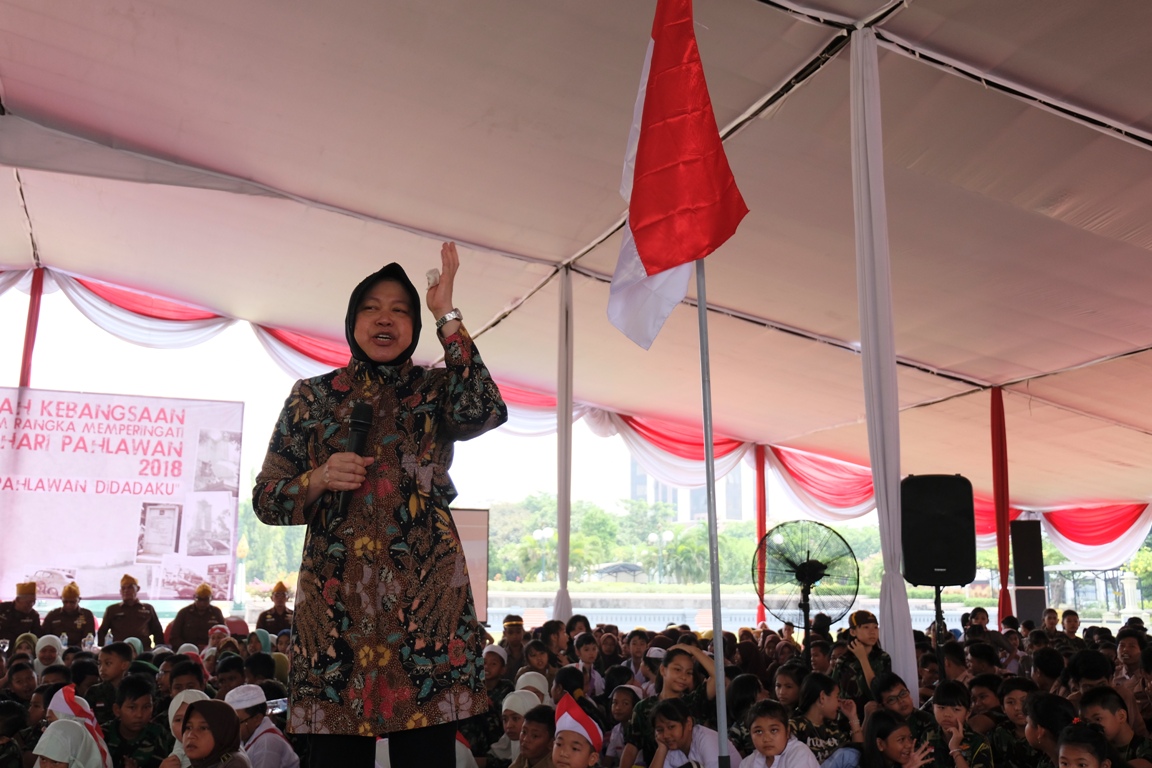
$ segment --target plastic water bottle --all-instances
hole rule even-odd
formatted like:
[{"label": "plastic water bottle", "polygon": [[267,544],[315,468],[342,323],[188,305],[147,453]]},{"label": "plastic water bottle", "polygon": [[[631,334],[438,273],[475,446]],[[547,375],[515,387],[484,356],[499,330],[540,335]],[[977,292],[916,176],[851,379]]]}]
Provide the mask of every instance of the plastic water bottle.
[{"label": "plastic water bottle", "polygon": [[110,629],[106,635],[105,645],[111,645],[115,640],[113,633]]},{"label": "plastic water bottle", "polygon": [[93,633],[88,633],[85,637],[82,642],[82,647],[84,651],[91,651],[95,646],[95,639]]},{"label": "plastic water bottle", "polygon": [[59,639],[63,648],[67,648],[69,645],[68,636],[64,633],[59,634]]}]

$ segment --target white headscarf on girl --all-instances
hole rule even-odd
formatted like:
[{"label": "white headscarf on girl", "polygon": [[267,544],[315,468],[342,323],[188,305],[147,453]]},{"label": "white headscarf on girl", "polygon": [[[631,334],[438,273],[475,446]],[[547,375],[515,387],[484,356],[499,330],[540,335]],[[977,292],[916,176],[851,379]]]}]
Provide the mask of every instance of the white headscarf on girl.
[{"label": "white headscarf on girl", "polygon": [[113,763],[97,721],[91,708],[84,698],[76,696],[74,684],[69,684],[56,692],[47,708],[58,720],[67,720],[77,722],[86,729],[95,742],[101,757],[103,768],[112,768]]},{"label": "white headscarf on girl", "polygon": [[[186,689],[173,697],[168,709],[168,716],[170,731],[174,732],[174,721],[177,713],[181,706],[197,701],[206,700],[210,698],[205,692],[194,689]],[[190,768],[191,764],[190,759],[184,751],[181,740],[176,739],[171,754],[179,759],[182,768]]]},{"label": "white headscarf on girl", "polygon": [[34,667],[37,677],[41,676],[47,665],[43,664],[39,659],[40,651],[44,648],[50,646],[55,648],[57,653],[55,664],[63,664],[63,653],[64,649],[58,637],[53,635],[46,635],[38,639],[35,649]]},{"label": "white headscarf on girl", "polygon": [[538,693],[541,699],[541,703],[550,706],[554,706],[551,696],[551,688],[545,675],[534,671],[521,673],[516,681],[515,690],[519,691],[528,688],[532,688],[534,693]]},{"label": "white headscarf on girl", "polygon": [[103,768],[104,763],[96,742],[81,723],[70,720],[58,720],[49,724],[32,752],[38,756],[34,768],[41,768],[40,756],[66,764],[71,768]]}]

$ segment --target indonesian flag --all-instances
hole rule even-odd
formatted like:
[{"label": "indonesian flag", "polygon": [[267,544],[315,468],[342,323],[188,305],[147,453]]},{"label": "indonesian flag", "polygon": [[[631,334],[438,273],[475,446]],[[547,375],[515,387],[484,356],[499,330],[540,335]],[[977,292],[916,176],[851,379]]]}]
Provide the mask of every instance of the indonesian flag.
[{"label": "indonesian flag", "polygon": [[693,261],[711,254],[731,236],[748,210],[729,167],[711,104],[694,33],[691,0],[658,0],[652,33],[642,73],[626,155],[620,194],[630,203],[619,260],[611,284],[608,312],[610,322],[643,348],[648,349],[670,313],[686,296]]}]

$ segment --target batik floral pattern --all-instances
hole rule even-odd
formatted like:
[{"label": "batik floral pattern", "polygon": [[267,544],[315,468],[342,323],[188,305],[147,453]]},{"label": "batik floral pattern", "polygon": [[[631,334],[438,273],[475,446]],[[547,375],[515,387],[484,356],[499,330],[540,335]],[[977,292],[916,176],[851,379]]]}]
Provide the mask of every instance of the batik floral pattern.
[{"label": "batik floral pattern", "polygon": [[[482,683],[483,635],[476,618],[463,550],[448,506],[457,494],[448,475],[455,441],[469,439],[501,425],[508,416],[503,400],[464,328],[444,340],[446,368],[425,369],[409,362],[395,368],[351,360],[347,367],[296,384],[284,406],[253,494],[255,512],[268,525],[308,525],[299,578],[292,641],[289,730],[296,733],[379,735],[467,718],[485,712],[487,700]],[[309,473],[347,446],[350,410],[360,401],[373,405],[374,417],[367,441],[374,459],[364,483],[341,516],[336,494],[327,493],[305,510]]]}]

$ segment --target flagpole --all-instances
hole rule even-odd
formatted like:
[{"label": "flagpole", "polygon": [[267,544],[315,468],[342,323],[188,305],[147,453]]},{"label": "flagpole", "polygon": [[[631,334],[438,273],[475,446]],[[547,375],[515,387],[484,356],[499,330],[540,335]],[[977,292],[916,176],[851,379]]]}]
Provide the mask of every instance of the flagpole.
[{"label": "flagpole", "polygon": [[696,259],[697,306],[700,343],[701,375],[708,521],[713,640],[713,654],[719,751],[718,768],[730,768],[730,757],[728,751],[724,644],[722,619],[718,554],[718,526],[716,505],[714,451],[706,291],[704,258]]}]

